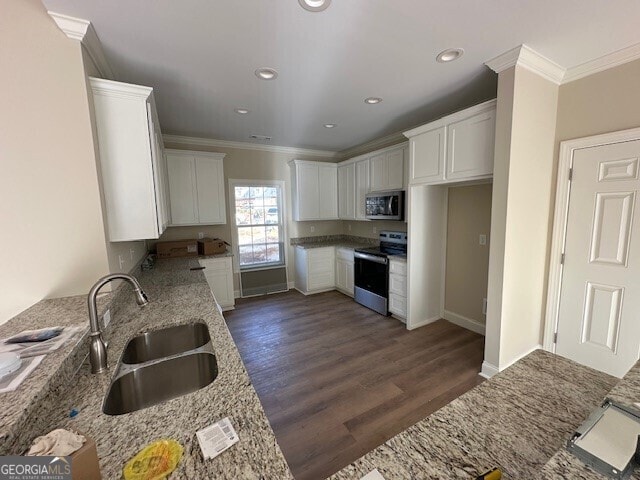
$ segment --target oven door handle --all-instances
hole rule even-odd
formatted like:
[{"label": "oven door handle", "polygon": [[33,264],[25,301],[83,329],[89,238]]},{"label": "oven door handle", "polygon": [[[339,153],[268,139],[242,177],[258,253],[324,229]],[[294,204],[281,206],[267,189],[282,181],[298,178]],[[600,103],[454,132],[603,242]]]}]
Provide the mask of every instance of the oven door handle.
[{"label": "oven door handle", "polygon": [[384,257],[381,257],[374,255],[367,254],[359,252],[354,252],[354,258],[356,258],[369,261],[380,264],[388,264],[388,258]]}]

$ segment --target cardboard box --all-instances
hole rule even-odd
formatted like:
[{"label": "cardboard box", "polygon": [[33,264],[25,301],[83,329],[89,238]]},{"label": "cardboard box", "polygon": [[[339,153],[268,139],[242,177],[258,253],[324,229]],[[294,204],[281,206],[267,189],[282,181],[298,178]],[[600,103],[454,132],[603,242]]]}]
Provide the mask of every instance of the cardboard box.
[{"label": "cardboard box", "polygon": [[206,238],[198,240],[198,251],[199,255],[212,255],[221,254],[226,252],[226,242],[218,238],[212,239]]},{"label": "cardboard box", "polygon": [[193,238],[192,240],[185,240],[161,242],[156,243],[156,252],[158,258],[168,258],[181,257],[198,256],[198,242]]},{"label": "cardboard box", "polygon": [[95,441],[91,438],[85,435],[86,440],[83,446],[71,455],[71,472],[73,480],[102,480],[100,470]]}]

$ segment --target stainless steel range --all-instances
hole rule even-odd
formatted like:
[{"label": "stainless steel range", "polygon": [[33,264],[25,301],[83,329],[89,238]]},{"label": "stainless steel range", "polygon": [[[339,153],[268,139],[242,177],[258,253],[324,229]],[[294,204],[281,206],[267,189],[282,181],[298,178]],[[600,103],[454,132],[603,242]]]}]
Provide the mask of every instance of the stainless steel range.
[{"label": "stainless steel range", "polygon": [[389,255],[406,256],[407,252],[407,234],[402,232],[381,231],[380,236],[380,247],[356,249],[354,255],[354,278],[355,286],[354,297],[355,301],[383,315],[389,315],[388,306],[389,260]]}]

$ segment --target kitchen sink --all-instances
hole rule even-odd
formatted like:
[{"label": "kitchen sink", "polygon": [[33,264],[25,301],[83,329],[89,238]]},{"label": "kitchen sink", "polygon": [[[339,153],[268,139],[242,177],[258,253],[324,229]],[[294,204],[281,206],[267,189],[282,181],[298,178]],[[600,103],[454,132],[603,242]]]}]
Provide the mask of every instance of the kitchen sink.
[{"label": "kitchen sink", "polygon": [[178,356],[134,368],[115,379],[110,387],[103,406],[103,413],[110,415],[119,415],[143,409],[198,390],[208,385],[214,381],[218,373],[217,363],[215,355],[210,352],[198,352]]},{"label": "kitchen sink", "polygon": [[196,349],[205,345],[211,340],[207,326],[203,323],[198,322],[196,323],[186,324],[162,329],[145,333],[132,338],[127,344],[122,355],[121,360],[122,364],[138,364],[174,355]]}]

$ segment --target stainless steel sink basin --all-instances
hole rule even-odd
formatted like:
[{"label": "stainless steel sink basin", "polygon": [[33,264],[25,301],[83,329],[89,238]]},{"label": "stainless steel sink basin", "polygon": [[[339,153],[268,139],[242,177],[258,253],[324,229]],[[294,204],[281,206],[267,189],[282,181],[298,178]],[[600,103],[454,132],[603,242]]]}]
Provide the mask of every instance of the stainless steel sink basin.
[{"label": "stainless steel sink basin", "polygon": [[138,364],[166,357],[193,350],[207,344],[210,340],[210,335],[206,325],[203,323],[191,323],[144,333],[131,339],[126,346],[121,358],[121,362],[125,364]]},{"label": "stainless steel sink basin", "polygon": [[212,383],[217,376],[218,372],[216,357],[212,352],[205,352],[201,352],[182,355],[132,368],[126,373],[120,376],[116,373],[116,378],[111,385],[103,406],[103,413],[110,415],[118,415],[133,412],[198,390]]}]

